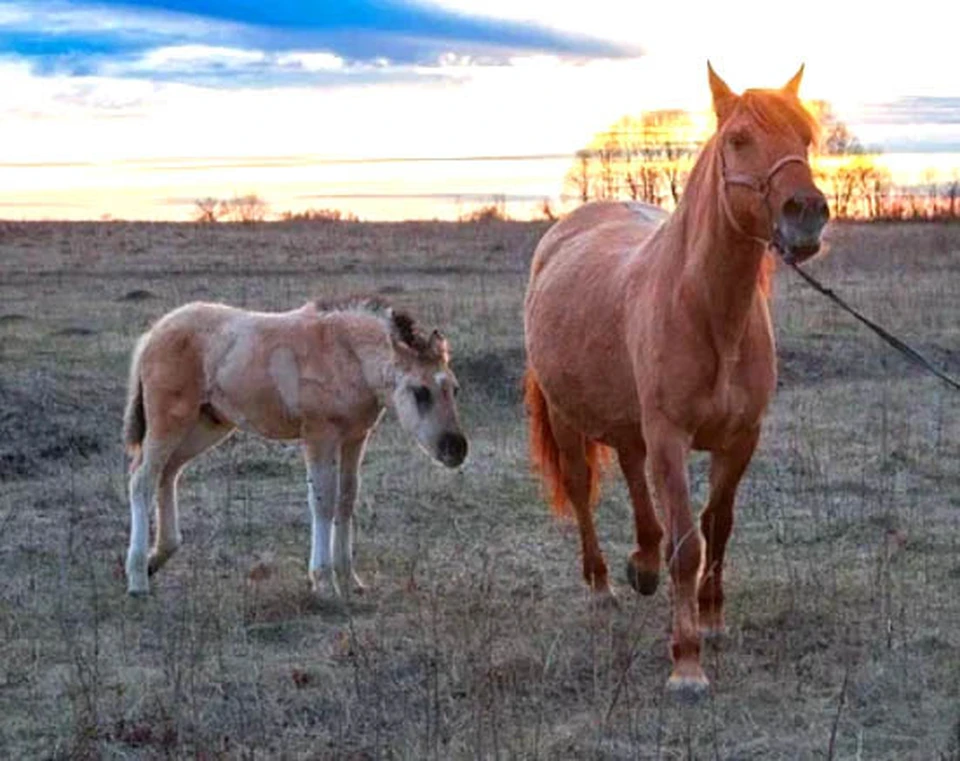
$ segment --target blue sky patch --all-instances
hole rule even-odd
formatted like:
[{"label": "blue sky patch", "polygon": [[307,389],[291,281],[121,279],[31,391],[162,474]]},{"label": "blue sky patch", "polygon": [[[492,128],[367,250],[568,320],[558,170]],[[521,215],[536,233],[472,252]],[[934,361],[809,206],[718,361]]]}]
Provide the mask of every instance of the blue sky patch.
[{"label": "blue sky patch", "polygon": [[[30,2],[0,2],[0,44],[7,58],[29,60],[36,73],[87,76],[108,70],[110,75],[225,86],[328,84],[357,78],[350,68],[377,66],[379,71],[365,70],[365,78],[392,77],[387,67],[435,67],[446,53],[486,63],[505,63],[512,55],[545,53],[574,58],[621,57],[637,55],[638,51],[600,40],[554,30],[544,26],[472,16],[418,3],[354,0],[307,2],[296,0],[174,0]],[[152,50],[184,45],[261,52],[265,57],[254,65],[247,60],[204,62],[198,55],[193,66],[162,67],[152,70],[141,63]],[[345,63],[344,71],[318,73],[276,64],[276,56],[289,52],[334,54]]]}]

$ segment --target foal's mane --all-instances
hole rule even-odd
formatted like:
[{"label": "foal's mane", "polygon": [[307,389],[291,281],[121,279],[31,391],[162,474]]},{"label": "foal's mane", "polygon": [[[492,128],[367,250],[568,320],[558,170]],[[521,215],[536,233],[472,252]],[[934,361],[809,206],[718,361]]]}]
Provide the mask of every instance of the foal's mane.
[{"label": "foal's mane", "polygon": [[429,362],[442,360],[442,354],[424,333],[410,314],[404,311],[394,309],[387,301],[377,296],[359,295],[335,301],[316,300],[314,304],[317,311],[322,313],[343,312],[352,312],[371,315],[383,321],[392,336],[412,350],[420,360]]}]

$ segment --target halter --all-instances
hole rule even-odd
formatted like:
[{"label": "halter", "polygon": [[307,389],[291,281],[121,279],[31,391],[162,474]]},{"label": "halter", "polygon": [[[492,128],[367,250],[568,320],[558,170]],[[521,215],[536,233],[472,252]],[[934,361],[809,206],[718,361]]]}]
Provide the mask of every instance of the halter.
[{"label": "halter", "polygon": [[727,220],[736,232],[743,236],[761,243],[766,247],[770,245],[772,238],[766,239],[747,233],[735,219],[730,208],[726,190],[728,185],[740,185],[748,188],[761,195],[766,210],[772,226],[773,214],[769,206],[769,193],[772,180],[777,173],[787,165],[793,163],[799,163],[809,167],[808,159],[798,154],[789,154],[778,159],[763,177],[743,173],[737,174],[727,174],[722,146],[719,147],[721,175],[724,188],[720,198]]}]

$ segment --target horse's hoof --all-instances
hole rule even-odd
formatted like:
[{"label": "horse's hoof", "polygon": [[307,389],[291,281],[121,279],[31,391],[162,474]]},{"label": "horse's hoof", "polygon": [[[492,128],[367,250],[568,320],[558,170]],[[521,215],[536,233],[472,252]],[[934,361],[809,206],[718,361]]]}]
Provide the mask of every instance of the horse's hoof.
[{"label": "horse's hoof", "polygon": [[674,700],[685,705],[695,705],[705,698],[710,688],[710,683],[698,663],[691,666],[681,667],[676,667],[667,682],[667,691]]},{"label": "horse's hoof", "polygon": [[132,572],[127,570],[127,591],[128,595],[133,597],[146,596],[149,591],[149,576],[138,567],[136,571]]},{"label": "horse's hoof", "polygon": [[699,704],[707,695],[710,685],[706,679],[701,680],[684,677],[671,676],[667,681],[667,691],[674,700],[685,705],[691,706]]},{"label": "horse's hoof", "polygon": [[725,639],[726,635],[726,629],[722,609],[710,607],[699,611],[699,630],[702,640],[706,642],[718,643]]},{"label": "horse's hoof", "polygon": [[337,598],[341,597],[340,587],[337,583],[334,573],[328,569],[322,569],[309,572],[309,578],[313,593],[319,596],[332,596]]},{"label": "horse's hoof", "polygon": [[627,580],[637,593],[644,596],[648,596],[653,595],[658,587],[659,581],[659,573],[639,568],[632,557],[628,559],[626,566],[626,574]]}]

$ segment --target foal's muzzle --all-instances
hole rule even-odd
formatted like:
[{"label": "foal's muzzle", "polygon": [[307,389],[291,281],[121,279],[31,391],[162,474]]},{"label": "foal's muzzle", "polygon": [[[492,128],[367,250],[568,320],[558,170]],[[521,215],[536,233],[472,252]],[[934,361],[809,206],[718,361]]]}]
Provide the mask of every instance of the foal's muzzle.
[{"label": "foal's muzzle", "polygon": [[821,242],[821,233],[829,217],[829,210],[825,197],[817,189],[799,190],[785,201],[776,222],[772,244],[788,263],[800,263],[810,258],[819,251]]},{"label": "foal's muzzle", "polygon": [[463,462],[467,454],[468,446],[466,438],[460,433],[445,432],[440,438],[437,447],[437,459],[445,465],[452,468],[457,467]]}]

